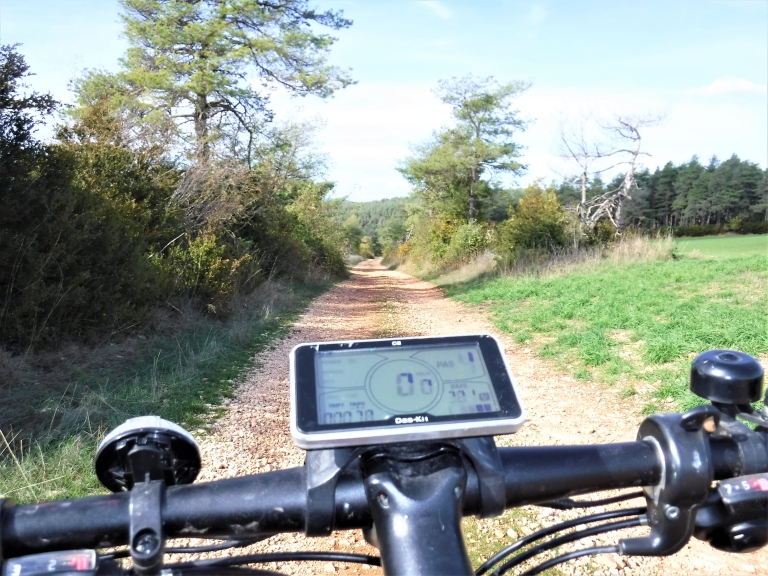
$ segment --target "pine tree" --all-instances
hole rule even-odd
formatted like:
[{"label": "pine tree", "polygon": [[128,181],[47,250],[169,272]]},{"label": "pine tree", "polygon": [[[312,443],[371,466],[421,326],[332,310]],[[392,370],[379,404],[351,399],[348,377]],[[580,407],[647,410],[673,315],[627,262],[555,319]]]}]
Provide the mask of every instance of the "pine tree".
[{"label": "pine tree", "polygon": [[133,96],[170,115],[180,124],[192,126],[190,137],[195,157],[203,162],[208,159],[212,146],[222,133],[239,134],[245,137],[249,154],[260,121],[271,117],[267,109],[267,96],[253,88],[257,78],[262,84],[276,83],[295,93],[327,96],[351,82],[345,73],[326,63],[326,56],[335,39],[316,31],[317,24],[336,30],[349,26],[351,22],[335,11],[316,12],[307,6],[307,0],[197,0],[181,2],[170,0],[120,0],[124,10],[125,33],[129,43],[122,76]]}]

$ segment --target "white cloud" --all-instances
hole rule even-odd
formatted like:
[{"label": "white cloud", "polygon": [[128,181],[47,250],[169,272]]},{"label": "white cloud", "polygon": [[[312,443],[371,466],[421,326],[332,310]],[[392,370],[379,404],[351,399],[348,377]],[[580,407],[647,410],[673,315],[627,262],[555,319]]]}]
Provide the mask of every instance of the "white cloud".
[{"label": "white cloud", "polygon": [[420,0],[420,4],[426,7],[439,17],[443,19],[450,19],[452,16],[452,11],[440,2],[437,0]]},{"label": "white cloud", "polygon": [[732,77],[718,79],[707,86],[691,90],[691,93],[705,95],[740,94],[756,94],[765,96],[768,92],[768,87],[756,83],[745,79]]},{"label": "white cloud", "polygon": [[[536,178],[557,179],[576,170],[558,157],[557,144],[558,122],[561,117],[577,119],[587,111],[608,122],[613,114],[640,114],[662,110],[669,111],[663,125],[646,129],[643,135],[643,149],[653,155],[642,160],[652,170],[670,160],[681,164],[697,153],[705,163],[713,153],[724,160],[734,153],[765,166],[768,155],[768,144],[764,136],[768,128],[768,114],[758,98],[746,102],[706,98],[684,93],[657,95],[651,92],[609,90],[599,87],[577,90],[539,89],[535,85],[516,102],[523,116],[535,120],[525,132],[516,135],[515,141],[524,146],[521,161],[529,166],[529,171],[516,182],[506,176],[501,179],[505,184],[526,186]],[[433,132],[451,123],[450,109],[433,94],[431,83],[359,83],[337,93],[334,98],[324,101],[314,98],[289,98],[283,94],[276,94],[272,103],[278,118],[299,120],[321,117],[325,124],[316,134],[317,145],[329,160],[327,177],[337,183],[336,195],[359,201],[406,195],[410,186],[395,169],[409,154],[409,146],[427,140]]]},{"label": "white cloud", "polygon": [[450,122],[450,110],[433,94],[431,85],[417,84],[361,83],[340,91],[330,100],[292,98],[278,91],[273,97],[271,103],[278,119],[300,120],[321,117],[325,125],[317,131],[316,139],[321,150],[330,159],[327,177],[337,183],[336,195],[349,196],[351,200],[370,200],[408,194],[409,186],[395,168],[408,156],[410,146],[425,140],[436,130]]}]

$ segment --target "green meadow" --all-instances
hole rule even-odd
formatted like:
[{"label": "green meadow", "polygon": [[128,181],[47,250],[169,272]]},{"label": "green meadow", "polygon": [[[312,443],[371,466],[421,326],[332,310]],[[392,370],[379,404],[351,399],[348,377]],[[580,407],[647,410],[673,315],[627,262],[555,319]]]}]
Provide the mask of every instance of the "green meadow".
[{"label": "green meadow", "polygon": [[768,256],[768,235],[745,235],[743,236],[728,236],[693,238],[680,238],[675,241],[675,252],[681,256],[724,258],[742,257],[752,255],[759,255]]},{"label": "green meadow", "polygon": [[674,259],[637,263],[608,262],[572,267],[561,274],[484,279],[445,287],[450,296],[465,303],[487,307],[491,319],[500,330],[512,334],[518,342],[527,344],[542,356],[553,359],[577,379],[592,380],[619,387],[624,398],[641,393],[646,401],[645,412],[687,408],[701,402],[687,390],[690,362],[699,353],[708,349],[737,349],[759,357],[768,353],[768,298],[765,293],[768,276],[767,236],[746,236],[677,240]]}]

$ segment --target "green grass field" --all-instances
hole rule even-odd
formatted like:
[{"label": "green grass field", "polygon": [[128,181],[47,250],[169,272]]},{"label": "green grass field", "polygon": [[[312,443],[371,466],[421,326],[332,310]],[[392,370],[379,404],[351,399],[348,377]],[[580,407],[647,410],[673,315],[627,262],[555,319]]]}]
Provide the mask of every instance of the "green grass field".
[{"label": "green grass field", "polygon": [[687,390],[691,358],[704,350],[716,348],[737,349],[758,356],[768,353],[768,299],[766,288],[768,277],[768,258],[765,253],[754,254],[755,247],[764,237],[717,238],[692,241],[702,255],[701,245],[709,246],[709,254],[721,254],[719,258],[680,257],[675,260],[576,268],[564,275],[545,277],[512,277],[484,280],[446,287],[449,295],[465,303],[489,306],[491,319],[499,329],[512,334],[519,343],[528,343],[543,356],[554,359],[577,379],[592,380],[619,386],[622,397],[645,391],[647,412],[689,407],[700,401]]},{"label": "green grass field", "polygon": [[768,256],[768,235],[746,235],[744,236],[729,236],[694,238],[682,238],[675,240],[675,253],[681,256],[693,256],[727,258],[748,256],[754,254]]}]

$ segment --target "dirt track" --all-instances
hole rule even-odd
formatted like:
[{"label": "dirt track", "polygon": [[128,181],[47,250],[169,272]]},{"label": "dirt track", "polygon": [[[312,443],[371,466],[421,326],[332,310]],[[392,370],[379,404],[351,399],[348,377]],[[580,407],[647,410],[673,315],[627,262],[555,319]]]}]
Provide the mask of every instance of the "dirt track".
[{"label": "dirt track", "polygon": [[[387,270],[376,261],[366,261],[355,267],[351,277],[318,299],[296,324],[289,336],[258,356],[258,368],[249,375],[223,417],[201,444],[205,466],[200,481],[253,473],[301,465],[305,454],[292,443],[289,432],[288,355],[292,347],[303,342],[384,337],[490,332],[500,336],[528,412],[528,421],[522,430],[513,436],[498,439],[500,445],[574,444],[633,441],[641,419],[637,401],[619,399],[615,390],[597,384],[576,381],[553,369],[552,365],[496,331],[479,308],[468,308],[444,298],[440,290],[430,284],[404,274]],[[695,541],[671,558],[614,561],[607,557],[593,563],[597,570],[588,569],[584,563],[561,567],[564,573],[601,575],[678,574],[721,575],[768,574],[768,551],[736,556],[717,552],[699,541]],[[375,553],[358,533],[340,533],[331,538],[306,538],[302,535],[280,535],[254,547],[253,551],[324,550]],[[279,570],[292,574],[333,573],[350,574],[379,572],[365,567],[348,567],[338,564],[285,564],[278,565]],[[499,548],[510,543],[505,534],[499,541]],[[556,520],[551,516],[540,521],[545,524]]]}]

